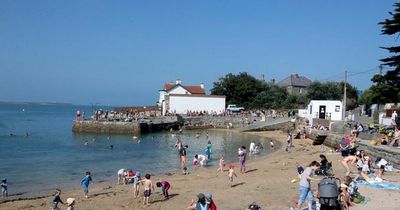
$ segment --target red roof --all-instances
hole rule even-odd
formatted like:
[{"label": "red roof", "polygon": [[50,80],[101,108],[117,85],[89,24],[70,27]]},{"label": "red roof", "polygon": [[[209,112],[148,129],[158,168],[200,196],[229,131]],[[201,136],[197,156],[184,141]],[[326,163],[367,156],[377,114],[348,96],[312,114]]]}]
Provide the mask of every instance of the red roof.
[{"label": "red roof", "polygon": [[204,89],[200,86],[184,86],[179,84],[171,83],[166,83],[164,86],[164,90],[167,91],[168,91],[179,85],[180,86],[187,90],[188,91],[192,94],[205,94],[205,93]]}]

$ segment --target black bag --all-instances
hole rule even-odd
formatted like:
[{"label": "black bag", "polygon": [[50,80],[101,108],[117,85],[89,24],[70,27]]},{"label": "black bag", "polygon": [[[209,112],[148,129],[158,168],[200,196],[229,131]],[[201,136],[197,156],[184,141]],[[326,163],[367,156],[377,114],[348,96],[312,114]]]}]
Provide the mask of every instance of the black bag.
[{"label": "black bag", "polygon": [[251,210],[261,210],[261,207],[259,206],[254,202],[253,203],[249,205],[248,209]]},{"label": "black bag", "polygon": [[338,185],[336,181],[336,178],[332,177],[325,177],[319,182],[318,186],[318,190],[319,196],[320,196],[319,201],[322,207],[323,206],[336,207],[340,205],[338,200],[339,196],[339,192]]}]

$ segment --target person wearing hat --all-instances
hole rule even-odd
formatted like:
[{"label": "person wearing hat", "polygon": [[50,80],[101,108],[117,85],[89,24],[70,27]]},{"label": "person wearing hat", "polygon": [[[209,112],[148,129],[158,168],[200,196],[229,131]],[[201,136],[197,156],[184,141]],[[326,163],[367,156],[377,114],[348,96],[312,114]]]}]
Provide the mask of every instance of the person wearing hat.
[{"label": "person wearing hat", "polygon": [[212,210],[217,210],[217,208],[212,198],[212,194],[209,192],[205,194],[206,201],[209,206],[209,209]]},{"label": "person wearing hat", "polygon": [[196,203],[194,199],[192,199],[191,203],[187,209],[190,210],[210,210],[210,209],[206,201],[205,195],[203,193],[199,193],[197,196],[198,201]]},{"label": "person wearing hat", "polygon": [[75,200],[74,198],[69,198],[66,200],[67,206],[67,210],[74,210]]}]

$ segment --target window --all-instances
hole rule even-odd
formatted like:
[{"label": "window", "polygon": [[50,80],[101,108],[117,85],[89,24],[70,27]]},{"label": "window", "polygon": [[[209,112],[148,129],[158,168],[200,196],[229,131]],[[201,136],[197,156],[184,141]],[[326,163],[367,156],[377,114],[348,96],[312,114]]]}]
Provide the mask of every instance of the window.
[{"label": "window", "polygon": [[340,106],[335,106],[335,112],[340,112]]}]

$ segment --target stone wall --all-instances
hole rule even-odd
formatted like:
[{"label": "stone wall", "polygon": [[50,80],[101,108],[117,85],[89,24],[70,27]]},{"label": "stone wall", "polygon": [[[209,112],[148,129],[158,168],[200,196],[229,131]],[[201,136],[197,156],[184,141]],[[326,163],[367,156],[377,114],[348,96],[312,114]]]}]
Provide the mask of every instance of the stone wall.
[{"label": "stone wall", "polygon": [[[378,158],[376,157],[381,157],[385,159],[394,165],[394,167],[399,168],[400,168],[400,149],[391,147],[384,145],[378,145],[378,146],[370,144],[370,140],[359,140],[361,141],[357,143],[358,149],[359,150],[364,150],[368,156],[372,157],[374,159]],[[334,148],[337,148],[339,144],[343,137],[343,135],[331,133],[322,132],[314,129],[312,129],[310,135],[309,135],[311,139],[316,140],[317,140],[317,138],[325,135],[326,136],[323,142],[324,145]]]},{"label": "stone wall", "polygon": [[135,121],[136,122],[119,122],[97,121],[74,121],[72,128],[72,131],[78,133],[95,133],[116,134],[130,134],[139,133],[140,131],[139,123]]},{"label": "stone wall", "polygon": [[228,116],[201,116],[183,117],[184,125],[184,127],[189,129],[198,127],[199,128],[211,127],[216,128],[227,128],[228,125],[231,124],[233,128],[240,128],[244,126],[252,123],[256,121],[260,121],[262,117],[242,117],[239,115],[232,115]]}]

